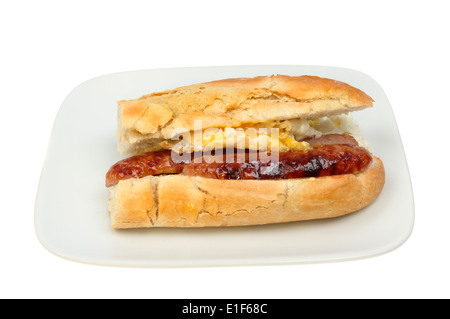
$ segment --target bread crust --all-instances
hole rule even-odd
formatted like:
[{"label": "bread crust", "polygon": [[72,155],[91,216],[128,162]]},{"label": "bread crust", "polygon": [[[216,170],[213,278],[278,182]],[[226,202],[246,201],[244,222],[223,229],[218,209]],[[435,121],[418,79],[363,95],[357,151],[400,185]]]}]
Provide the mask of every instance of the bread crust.
[{"label": "bread crust", "polygon": [[140,179],[121,180],[117,185],[110,188],[109,210],[111,217],[111,227],[116,229],[162,227],[212,227],[257,225],[337,217],[357,211],[367,206],[377,198],[383,188],[385,180],[385,173],[382,161],[374,156],[371,165],[363,173],[313,178],[274,180],[221,180],[181,175],[150,176]]},{"label": "bread crust", "polygon": [[325,116],[341,114],[363,109],[373,105],[373,99],[361,90],[340,81],[308,75],[300,76],[273,75],[250,78],[241,78],[227,79],[191,85],[165,91],[152,93],[133,100],[123,100],[118,102],[118,126],[117,133],[119,154],[126,155],[139,153],[139,149],[146,151],[153,151],[158,149],[156,145],[163,140],[169,140],[183,133],[194,130],[194,121],[202,119],[202,129],[214,127],[220,128],[227,127],[238,127],[248,124],[297,118],[316,118]]}]

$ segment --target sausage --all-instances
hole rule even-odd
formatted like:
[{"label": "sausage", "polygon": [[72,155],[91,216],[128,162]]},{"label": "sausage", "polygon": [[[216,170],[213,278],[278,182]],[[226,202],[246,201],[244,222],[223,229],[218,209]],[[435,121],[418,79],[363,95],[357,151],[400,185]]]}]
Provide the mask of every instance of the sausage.
[{"label": "sausage", "polygon": [[282,179],[331,176],[332,175],[351,174],[363,171],[372,162],[372,156],[366,149],[359,147],[347,145],[322,145],[307,151],[289,151],[276,154],[271,154],[270,158],[275,160],[264,161],[256,160],[246,160],[243,164],[236,161],[219,163],[215,162],[190,163],[184,166],[182,173],[187,175],[221,179]]},{"label": "sausage", "polygon": [[345,145],[358,146],[359,145],[356,139],[352,136],[348,134],[326,134],[319,137],[313,138],[308,138],[304,140],[310,144],[310,146],[325,145],[333,145],[340,144]]},{"label": "sausage", "polygon": [[140,178],[151,175],[170,174],[178,174],[182,172],[185,163],[172,160],[172,151],[158,151],[150,153],[134,156],[120,161],[113,165],[108,171],[106,177],[106,188],[116,184],[121,180],[132,178]]},{"label": "sausage", "polygon": [[366,169],[372,161],[372,157],[369,151],[361,147],[347,144],[325,145],[318,143],[308,151],[290,151],[265,155],[260,152],[257,158],[254,153],[248,151],[241,153],[232,153],[232,159],[228,158],[226,152],[222,155],[213,155],[201,157],[200,162],[196,161],[193,154],[183,161],[175,161],[171,151],[160,151],[131,157],[118,162],[111,167],[106,176],[106,186],[109,187],[117,184],[119,180],[131,178],[140,178],[150,175],[173,174],[184,174],[192,176],[221,179],[254,179],[258,180],[269,179],[282,179],[326,176],[357,173]]}]

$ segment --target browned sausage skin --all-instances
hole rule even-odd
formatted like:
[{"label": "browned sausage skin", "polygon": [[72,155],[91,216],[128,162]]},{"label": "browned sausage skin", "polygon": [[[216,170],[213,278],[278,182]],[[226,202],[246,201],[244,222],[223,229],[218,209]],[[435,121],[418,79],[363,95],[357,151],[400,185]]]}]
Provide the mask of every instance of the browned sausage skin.
[{"label": "browned sausage skin", "polygon": [[220,179],[252,179],[256,180],[269,179],[283,179],[326,176],[357,173],[365,170],[372,161],[372,155],[365,148],[359,147],[356,141],[351,136],[329,136],[325,138],[314,139],[309,141],[312,147],[309,151],[292,151],[276,153],[264,157],[248,151],[239,153],[235,152],[231,154],[232,158],[227,157],[230,153],[224,152],[219,155],[208,155],[198,158],[196,154],[191,154],[181,162],[177,158],[170,150],[153,152],[128,158],[118,162],[111,167],[106,176],[106,187],[116,185],[120,180],[132,178],[140,178],[151,175],[174,174],[181,174]]},{"label": "browned sausage skin", "polygon": [[109,187],[115,185],[121,180],[132,178],[140,178],[151,175],[170,174],[177,174],[182,172],[184,163],[177,163],[172,160],[171,151],[158,151],[140,155],[136,155],[120,161],[113,165],[106,174],[106,186]]},{"label": "browned sausage skin", "polygon": [[252,159],[247,155],[245,162],[241,163],[237,160],[237,155],[235,161],[210,162],[204,161],[200,163],[189,163],[183,166],[182,173],[186,175],[220,179],[284,179],[310,177],[316,177],[345,174],[350,174],[362,171],[369,165],[372,159],[371,155],[366,149],[358,147],[346,145],[324,145],[314,147],[308,151],[289,151],[276,154],[271,154],[270,158],[276,159],[267,161],[258,159]]}]

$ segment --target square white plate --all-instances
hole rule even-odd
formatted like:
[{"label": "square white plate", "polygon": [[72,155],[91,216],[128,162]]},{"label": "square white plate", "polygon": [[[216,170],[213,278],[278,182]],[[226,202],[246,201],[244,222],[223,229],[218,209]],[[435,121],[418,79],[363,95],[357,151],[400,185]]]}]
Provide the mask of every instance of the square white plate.
[{"label": "square white plate", "polygon": [[[412,231],[414,220],[414,204],[409,172],[396,122],[388,99],[380,86],[371,77],[357,71],[335,67],[270,65],[264,66],[229,66],[161,69],[126,72],[106,75],[89,80],[76,87],[63,102],[55,121],[36,198],[35,213],[35,225],[38,238],[44,247],[58,256],[79,262],[101,265],[131,267],[181,267],[249,265],[324,262],[355,259],[373,256],[391,251],[405,242]],[[370,150],[384,161],[386,172],[386,184],[379,198],[368,207],[358,212],[335,219],[249,227],[191,229],[156,229],[112,230],[107,209],[108,191],[104,185],[106,172],[112,164],[121,159],[116,150],[116,101],[124,99],[133,99],[148,93],[206,81],[235,77],[247,77],[270,74],[315,75],[341,80],[361,89],[376,100],[374,108],[353,113],[363,135],[370,144]]]}]

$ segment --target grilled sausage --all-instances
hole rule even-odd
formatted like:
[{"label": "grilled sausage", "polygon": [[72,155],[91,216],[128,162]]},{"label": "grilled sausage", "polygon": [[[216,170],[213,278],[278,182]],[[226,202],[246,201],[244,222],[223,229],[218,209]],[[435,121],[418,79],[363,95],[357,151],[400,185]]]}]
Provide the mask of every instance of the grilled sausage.
[{"label": "grilled sausage", "polygon": [[334,140],[329,136],[324,142],[318,141],[311,143],[313,147],[308,151],[292,151],[277,153],[254,153],[247,151],[240,153],[234,152],[230,154],[225,151],[221,154],[208,155],[198,158],[198,154],[191,154],[181,162],[171,151],[160,151],[131,157],[118,162],[111,167],[106,176],[106,186],[109,187],[117,184],[119,180],[131,178],[140,178],[151,175],[172,174],[181,174],[220,179],[281,179],[330,176],[330,175],[351,174],[363,171],[372,162],[372,156],[367,150],[355,145],[349,138],[339,138],[335,140],[344,144],[326,144]]}]

